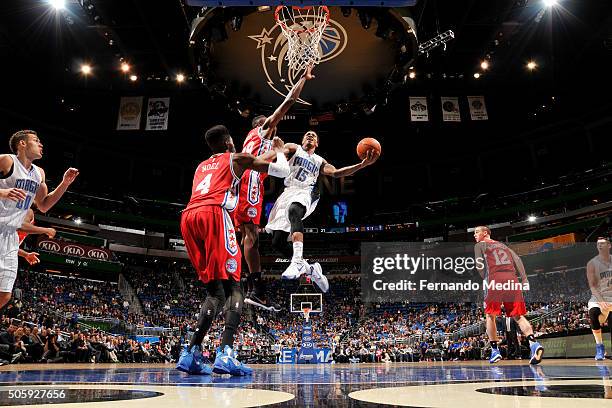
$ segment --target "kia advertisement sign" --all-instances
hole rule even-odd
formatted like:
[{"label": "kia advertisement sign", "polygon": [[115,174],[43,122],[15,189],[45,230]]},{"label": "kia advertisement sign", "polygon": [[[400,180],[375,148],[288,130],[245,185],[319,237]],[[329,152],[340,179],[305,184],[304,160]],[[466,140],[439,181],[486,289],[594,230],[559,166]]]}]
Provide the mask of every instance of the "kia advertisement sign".
[{"label": "kia advertisement sign", "polygon": [[43,251],[59,253],[68,256],[83,258],[88,258],[103,261],[110,261],[112,258],[112,252],[107,249],[88,246],[79,243],[65,242],[57,240],[45,238],[41,238],[38,242],[38,249]]}]

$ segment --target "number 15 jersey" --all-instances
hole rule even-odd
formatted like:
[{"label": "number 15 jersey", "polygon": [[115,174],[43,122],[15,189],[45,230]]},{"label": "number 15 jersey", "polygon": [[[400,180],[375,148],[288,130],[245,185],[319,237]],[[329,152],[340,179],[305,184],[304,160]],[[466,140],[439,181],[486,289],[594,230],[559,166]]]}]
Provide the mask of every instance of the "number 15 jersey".
[{"label": "number 15 jersey", "polygon": [[311,155],[306,152],[301,146],[298,146],[295,153],[288,163],[290,167],[290,174],[285,179],[284,183],[286,187],[296,187],[311,190],[316,185],[321,167],[324,161],[322,157],[314,153]]},{"label": "number 15 jersey", "polygon": [[236,207],[238,200],[238,194],[240,182],[240,178],[235,175],[233,168],[233,153],[225,152],[227,153],[216,154],[201,163],[196,170],[193,181],[191,198],[185,211],[208,205],[219,206],[231,211]]}]

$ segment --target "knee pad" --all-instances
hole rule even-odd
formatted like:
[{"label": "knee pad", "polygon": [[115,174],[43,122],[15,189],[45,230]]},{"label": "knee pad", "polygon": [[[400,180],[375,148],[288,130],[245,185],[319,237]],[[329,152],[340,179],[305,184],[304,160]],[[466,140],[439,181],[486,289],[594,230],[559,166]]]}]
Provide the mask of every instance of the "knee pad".
[{"label": "knee pad", "polygon": [[298,232],[303,232],[303,218],[306,212],[306,208],[302,205],[298,203],[292,203],[288,210],[288,216],[291,226],[291,233]]},{"label": "knee pad", "polygon": [[232,282],[227,299],[225,303],[224,309],[224,313],[233,312],[238,314],[238,319],[242,312],[244,301],[244,295],[242,289],[240,285],[234,282]]},{"label": "knee pad", "polygon": [[204,305],[207,310],[211,310],[211,313],[214,318],[218,312],[221,307],[226,303],[226,298],[225,293],[222,282],[218,281],[211,281],[206,285],[207,295],[205,300]]},{"label": "knee pad", "polygon": [[599,319],[601,315],[601,309],[597,307],[596,307],[589,309],[589,314],[591,325],[592,330],[601,330],[601,323]]}]

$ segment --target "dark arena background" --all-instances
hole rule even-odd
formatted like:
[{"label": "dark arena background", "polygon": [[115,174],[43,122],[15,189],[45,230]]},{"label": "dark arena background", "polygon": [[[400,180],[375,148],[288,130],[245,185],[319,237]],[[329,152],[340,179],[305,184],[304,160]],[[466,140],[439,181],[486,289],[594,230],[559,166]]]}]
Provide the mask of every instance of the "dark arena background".
[{"label": "dark arena background", "polygon": [[[363,407],[386,406],[436,407],[608,407],[612,398],[610,312],[612,303],[612,101],[612,3],[608,0],[505,0],[287,1],[284,7],[328,7],[329,21],[307,20],[297,41],[314,34],[313,27],[324,23],[313,79],[303,81],[304,69],[290,69],[287,59],[292,49],[275,18],[275,1],[135,0],[1,0],[0,13],[0,177],[0,405],[163,407]],[[244,227],[234,226],[233,215],[193,246],[180,222],[191,196],[208,194],[211,179],[193,183],[198,165],[213,155],[203,136],[214,124],[226,126],[239,153],[257,115],[276,118],[278,138],[306,147],[305,132],[316,131],[317,153],[335,168],[317,162],[307,189],[310,200],[321,194],[315,210],[303,220],[303,262],[299,242],[300,216],[280,211],[292,229],[293,255],[282,252],[264,228],[284,187],[282,178],[267,176],[261,191],[249,183],[244,200],[261,193],[262,206],[248,208],[248,216],[261,215],[258,249],[261,259],[261,280],[251,276],[246,258],[223,258],[246,245]],[[207,318],[215,292],[201,280],[189,257],[201,252],[208,259],[223,259],[221,271],[231,282],[241,268],[241,296],[263,298],[265,309],[247,302],[236,313],[234,292]],[[495,314],[485,282],[510,271],[510,281],[528,282]],[[355,149],[362,138],[376,138],[383,150],[363,164]],[[407,259],[428,261],[436,256],[455,265],[409,269]],[[457,264],[460,255],[476,258],[480,247],[487,262],[484,268]],[[248,375],[218,374],[219,363],[252,368]],[[230,352],[223,348],[225,324],[238,319]],[[287,183],[302,181],[297,159],[290,154]],[[24,238],[17,265],[17,230],[40,228]],[[318,160],[307,148],[296,147],[303,161]],[[483,286],[470,292],[451,285],[466,282]],[[228,214],[219,203],[203,206],[215,214]],[[25,136],[9,147],[9,138],[22,129]],[[24,211],[32,203],[33,225]],[[283,100],[293,107],[277,114]],[[270,159],[281,166],[281,150]],[[330,290],[315,267],[319,263]],[[290,97],[303,84],[303,93]]]}]

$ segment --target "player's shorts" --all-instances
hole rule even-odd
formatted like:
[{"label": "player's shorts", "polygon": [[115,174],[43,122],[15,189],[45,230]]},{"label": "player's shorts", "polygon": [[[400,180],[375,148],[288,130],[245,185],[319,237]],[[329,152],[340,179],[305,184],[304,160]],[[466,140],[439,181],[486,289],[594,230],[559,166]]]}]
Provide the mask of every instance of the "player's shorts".
[{"label": "player's shorts", "polygon": [[248,177],[242,177],[238,204],[233,213],[236,227],[249,223],[259,226],[260,224],[261,216],[263,205],[264,186],[259,173],[251,171]]},{"label": "player's shorts", "polygon": [[17,276],[18,266],[18,261],[19,239],[16,229],[0,226],[0,292],[4,292],[11,293]]},{"label": "player's shorts", "polygon": [[605,308],[601,307],[600,303],[595,301],[596,300],[592,298],[588,303],[588,308],[589,310],[593,308],[599,308],[601,311],[602,317],[600,317],[600,321],[606,321],[608,318],[609,313],[612,312],[612,300],[610,303],[611,307]]},{"label": "player's shorts", "polygon": [[306,212],[303,218],[304,219],[310,215],[316,208],[318,201],[318,197],[314,198],[309,188],[308,189],[297,187],[286,187],[282,194],[279,196],[270,212],[269,219],[265,229],[268,233],[272,233],[272,231],[280,230],[288,232],[291,232],[291,226],[288,215],[288,209],[292,203],[298,203],[302,205],[306,208]]},{"label": "player's shorts", "polygon": [[226,280],[231,279],[240,283],[241,273],[241,252],[236,238],[235,229],[231,217],[224,208],[217,206],[203,206],[190,210],[184,211],[181,220],[181,231],[189,257],[199,278],[203,283],[207,283],[211,280]]},{"label": "player's shorts", "polygon": [[501,307],[503,303],[506,316],[511,317],[519,316],[523,316],[527,314],[525,303],[524,301],[514,302],[484,301],[485,313],[491,315],[497,316],[501,315]]},{"label": "player's shorts", "polygon": [[[506,316],[510,317],[521,316],[527,313],[524,299],[522,291],[518,290],[490,290],[486,293],[484,303],[485,309],[485,313],[488,314],[497,316],[501,314],[501,307],[503,303]],[[518,282],[514,273],[508,275],[498,274],[493,279],[499,282],[513,281]]]}]

